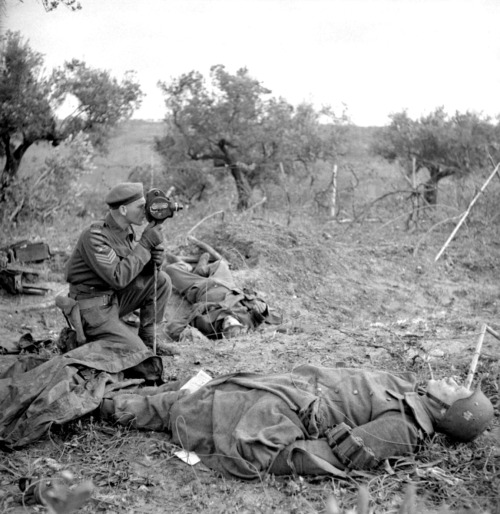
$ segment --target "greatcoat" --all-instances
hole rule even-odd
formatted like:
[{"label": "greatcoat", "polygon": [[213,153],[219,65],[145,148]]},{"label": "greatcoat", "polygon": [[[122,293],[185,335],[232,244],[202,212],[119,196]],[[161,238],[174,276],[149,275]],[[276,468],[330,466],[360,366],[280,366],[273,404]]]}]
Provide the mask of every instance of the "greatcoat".
[{"label": "greatcoat", "polygon": [[[326,368],[307,364],[295,368],[291,373],[275,374],[241,373],[226,375],[211,381],[194,392],[155,390],[152,395],[120,394],[114,398],[115,418],[118,422],[144,429],[166,431],[172,435],[172,441],[187,450],[196,452],[205,464],[227,475],[247,479],[257,478],[268,472],[285,475],[294,471],[300,474],[323,473],[342,474],[345,468],[373,468],[386,458],[413,453],[422,437],[434,433],[432,416],[426,406],[426,398],[416,393],[416,377],[413,373],[391,374],[386,372],[344,368]],[[341,427],[344,439],[331,437]]]}]

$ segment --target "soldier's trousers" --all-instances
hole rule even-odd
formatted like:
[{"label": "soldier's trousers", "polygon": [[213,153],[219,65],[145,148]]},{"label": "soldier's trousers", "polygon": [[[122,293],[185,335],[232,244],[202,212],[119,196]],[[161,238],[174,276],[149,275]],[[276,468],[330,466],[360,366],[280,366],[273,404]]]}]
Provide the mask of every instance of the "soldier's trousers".
[{"label": "soldier's trousers", "polygon": [[[171,293],[172,287],[170,277],[160,270],[157,274],[156,293],[156,318],[154,309],[155,299],[155,286],[154,275],[141,274],[125,288],[111,295],[107,304],[93,306],[87,309],[80,309],[83,328],[88,341],[92,341],[100,339],[126,344],[130,347],[135,347],[139,349],[144,349],[144,341],[152,342],[155,328],[155,320],[158,325],[163,319],[167,303]],[[140,311],[140,325],[137,335],[134,329],[119,319],[139,309]],[[76,299],[80,299],[79,294]]]}]

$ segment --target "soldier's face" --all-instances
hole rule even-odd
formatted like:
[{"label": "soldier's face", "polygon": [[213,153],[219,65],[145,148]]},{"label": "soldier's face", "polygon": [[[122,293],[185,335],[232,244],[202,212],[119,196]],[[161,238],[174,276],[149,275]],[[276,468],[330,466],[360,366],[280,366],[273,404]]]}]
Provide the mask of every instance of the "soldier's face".
[{"label": "soldier's face", "polygon": [[130,224],[136,225],[140,225],[144,222],[146,218],[145,209],[145,203],[146,203],[144,198],[141,198],[125,206],[125,211],[124,215],[127,220]]},{"label": "soldier's face", "polygon": [[474,392],[460,385],[451,377],[447,377],[440,380],[429,380],[427,387],[427,391],[435,397],[449,405],[452,405],[457,400],[470,396]]}]

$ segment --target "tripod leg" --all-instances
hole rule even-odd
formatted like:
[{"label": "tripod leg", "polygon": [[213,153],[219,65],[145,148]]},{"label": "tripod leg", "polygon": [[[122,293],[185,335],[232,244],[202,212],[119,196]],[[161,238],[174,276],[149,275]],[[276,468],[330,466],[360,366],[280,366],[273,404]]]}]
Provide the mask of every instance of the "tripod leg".
[{"label": "tripod leg", "polygon": [[154,296],[153,303],[154,313],[153,342],[153,352],[155,356],[157,353],[157,330],[156,325],[157,319],[157,288],[158,274],[158,270],[156,264],[154,266]]}]

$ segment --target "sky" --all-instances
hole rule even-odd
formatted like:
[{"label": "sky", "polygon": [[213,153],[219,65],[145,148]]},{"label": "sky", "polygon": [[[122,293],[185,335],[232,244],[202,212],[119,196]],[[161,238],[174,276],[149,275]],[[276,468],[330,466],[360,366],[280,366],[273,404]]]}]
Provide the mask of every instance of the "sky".
[{"label": "sky", "polygon": [[329,105],[340,115],[344,105],[353,123],[360,126],[385,125],[390,122],[389,115],[404,109],[414,118],[428,113],[442,105],[448,113],[471,111],[494,117],[500,113],[500,0],[80,0],[82,10],[74,12],[63,6],[46,13],[40,0],[7,0],[2,16],[1,30],[20,31],[34,50],[44,54],[47,69],[55,68],[74,58],[83,60],[91,67],[108,70],[120,80],[127,70],[134,70],[146,96],[140,109],[133,116],[139,119],[162,119],[165,114],[164,100],[156,83],[169,80],[195,69],[207,76],[212,65],[223,64],[231,74],[244,67],[277,97],[282,97],[294,105],[306,101],[316,106]]}]

